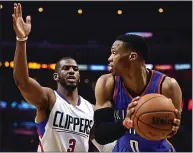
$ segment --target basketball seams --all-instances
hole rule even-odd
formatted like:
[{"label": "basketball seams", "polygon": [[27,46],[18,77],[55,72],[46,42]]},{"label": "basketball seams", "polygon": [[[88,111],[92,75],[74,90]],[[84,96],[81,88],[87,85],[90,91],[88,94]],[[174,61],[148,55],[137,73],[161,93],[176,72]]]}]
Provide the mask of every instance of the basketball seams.
[{"label": "basketball seams", "polygon": [[[137,124],[138,122],[139,121],[146,125],[151,127],[152,128],[162,130],[170,130],[168,129],[162,129],[154,127],[150,125],[149,125],[141,120],[139,119],[140,117],[141,116],[145,114],[147,114],[158,112],[173,112],[175,116],[176,116],[174,112],[175,111],[150,111],[152,112],[148,112],[146,113],[146,112],[142,114],[139,116],[138,117],[138,119],[134,114],[134,118],[137,118]],[[139,127],[138,126],[138,128],[139,128]],[[170,127],[170,129],[171,129],[171,128]]]},{"label": "basketball seams", "polygon": [[164,97],[162,96],[154,96],[156,97],[152,97],[147,100],[135,111],[134,115],[135,117],[137,113],[140,108],[147,102],[152,99],[159,97]]},{"label": "basketball seams", "polygon": [[151,113],[162,112],[173,112],[174,114],[174,111],[171,111],[167,110],[169,111],[163,110],[158,110],[156,111],[152,111],[146,112],[142,114],[139,116],[137,117],[140,117],[142,115]]},{"label": "basketball seams", "polygon": [[[141,130],[140,125],[139,127],[139,122],[137,121],[139,121],[145,125],[157,130],[166,131],[170,130],[168,129],[161,129],[153,127],[145,123],[135,116],[133,117],[137,118],[136,124],[137,122],[137,127],[141,134],[148,140],[149,140],[148,136],[145,135]],[[171,129],[171,128],[170,127],[170,129]]]},{"label": "basketball seams", "polygon": [[[147,139],[147,137],[141,130],[138,124],[138,119],[139,121],[138,117],[136,123],[137,121],[137,127],[142,135],[144,135],[144,137],[146,137]],[[136,117],[135,115],[134,117]]]},{"label": "basketball seams", "polygon": [[138,129],[138,133],[139,132],[147,139],[149,139],[144,132],[141,131],[144,131],[140,128],[139,123],[140,125],[139,121],[140,122],[146,126],[153,129],[162,131],[166,131],[171,130],[171,128],[167,129],[162,129],[155,127],[152,126],[147,124],[140,119],[141,116],[145,114],[148,114],[157,112],[160,113],[158,112],[163,112],[174,113],[174,116],[176,116],[175,112],[173,111],[167,110],[169,111],[164,110],[152,111],[142,113],[144,114],[139,114],[138,118],[137,116],[136,116],[142,106],[144,106],[144,104],[145,104],[149,101],[155,98],[160,98],[158,97],[162,98],[160,97],[164,98],[164,96],[162,95],[158,95],[160,96],[156,96],[152,97],[145,101],[138,107],[133,115],[134,118],[132,119],[135,119],[133,127],[135,124]]},{"label": "basketball seams", "polygon": [[[159,97],[164,97],[160,95],[161,96],[158,96],[152,97],[147,100],[136,110],[134,114],[133,113],[134,118],[137,118],[137,122],[136,120],[137,124],[137,126],[141,133],[146,137],[141,131],[138,125],[139,116],[138,119],[136,116],[136,115],[139,109],[147,102],[152,99]],[[134,125],[133,124],[133,126],[134,126]]]},{"label": "basketball seams", "polygon": [[[173,112],[175,111],[170,111],[160,110],[158,111],[154,111],[146,112],[142,114],[139,116],[138,116],[137,122],[138,121],[139,121],[148,126],[155,129],[163,130],[167,131],[165,130],[169,130],[172,128],[167,129],[163,129],[157,128],[147,124],[148,123],[143,122],[140,118],[139,120],[140,117],[141,116],[145,114],[155,113],[159,112],[157,113],[162,112],[164,112],[173,113],[175,117],[177,115]],[[137,118],[136,116],[133,117],[136,117]]]}]

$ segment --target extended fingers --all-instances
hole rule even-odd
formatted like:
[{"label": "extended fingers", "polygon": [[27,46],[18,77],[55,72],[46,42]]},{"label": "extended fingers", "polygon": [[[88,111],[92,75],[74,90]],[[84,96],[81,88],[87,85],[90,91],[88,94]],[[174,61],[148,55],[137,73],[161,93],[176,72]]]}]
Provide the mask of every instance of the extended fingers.
[{"label": "extended fingers", "polygon": [[138,96],[134,98],[133,97],[132,101],[137,101],[141,98]]},{"label": "extended fingers", "polygon": [[130,120],[132,118],[130,117],[134,114],[135,110],[134,108],[129,109],[131,110],[127,110],[127,118],[128,116]]},{"label": "extended fingers", "polygon": [[128,106],[128,109],[130,109],[136,106],[137,105],[137,101],[135,101],[131,102]]},{"label": "extended fingers", "polygon": [[14,13],[15,17],[22,17],[22,8],[20,3],[16,4],[18,3],[14,3]]},{"label": "extended fingers", "polygon": [[19,12],[18,3],[16,7],[15,6],[16,10],[16,17],[19,17]]},{"label": "extended fingers", "polygon": [[137,105],[137,101],[141,98],[138,96],[134,98],[133,98],[129,106],[129,108],[131,108]]},{"label": "extended fingers", "polygon": [[174,126],[173,125],[172,130],[174,133],[178,131],[179,127],[178,126]]},{"label": "extended fingers", "polygon": [[16,22],[15,16],[16,15],[12,14],[13,20],[13,26],[15,29],[15,20]]},{"label": "extended fingers", "polygon": [[16,2],[15,4],[14,2],[14,12],[15,18],[17,16],[16,12],[17,6]]},{"label": "extended fingers", "polygon": [[175,113],[178,119],[182,118],[181,117],[181,114],[179,110],[177,109],[175,109]]},{"label": "extended fingers", "polygon": [[168,138],[170,138],[176,134],[179,129],[179,126],[172,126],[172,131],[168,136]]},{"label": "extended fingers", "polygon": [[22,7],[20,3],[18,5],[18,16],[21,17],[22,17]]}]

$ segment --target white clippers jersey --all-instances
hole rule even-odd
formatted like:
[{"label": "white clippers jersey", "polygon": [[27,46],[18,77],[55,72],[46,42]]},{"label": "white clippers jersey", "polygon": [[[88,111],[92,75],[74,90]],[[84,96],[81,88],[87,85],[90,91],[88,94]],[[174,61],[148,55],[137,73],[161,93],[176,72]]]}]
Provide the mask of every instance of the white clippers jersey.
[{"label": "white clippers jersey", "polygon": [[86,100],[80,96],[79,97],[79,101],[77,105],[78,106],[73,106],[64,99],[59,93],[55,91],[56,97],[56,102],[54,106],[51,111],[48,119],[40,123],[36,123],[38,131],[40,142],[38,149],[38,152],[52,151],[59,152],[88,152],[89,146],[89,136],[91,128],[92,127],[94,123],[93,119],[94,113],[93,106]]}]

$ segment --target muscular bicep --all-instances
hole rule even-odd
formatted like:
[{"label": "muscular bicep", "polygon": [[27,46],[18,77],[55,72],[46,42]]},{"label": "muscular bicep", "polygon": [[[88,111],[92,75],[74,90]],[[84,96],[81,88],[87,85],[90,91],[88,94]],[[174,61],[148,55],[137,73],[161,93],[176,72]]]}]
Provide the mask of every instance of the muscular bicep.
[{"label": "muscular bicep", "polygon": [[163,83],[162,88],[162,94],[171,99],[176,109],[179,109],[177,110],[182,111],[181,105],[182,101],[182,94],[181,89],[179,85],[176,80],[172,78],[166,77],[166,78]]},{"label": "muscular bicep", "polygon": [[97,109],[108,107],[112,107],[112,106],[111,102],[113,94],[114,80],[113,76],[110,74],[106,75],[104,75],[100,77],[97,81],[95,89],[96,106],[96,110]]},{"label": "muscular bicep", "polygon": [[32,78],[29,78],[29,79],[28,83],[24,86],[25,85],[21,85],[16,83],[22,95],[26,101],[35,106],[36,106],[36,108],[44,107],[48,105],[48,90],[45,89],[47,88],[42,87],[37,81]]}]

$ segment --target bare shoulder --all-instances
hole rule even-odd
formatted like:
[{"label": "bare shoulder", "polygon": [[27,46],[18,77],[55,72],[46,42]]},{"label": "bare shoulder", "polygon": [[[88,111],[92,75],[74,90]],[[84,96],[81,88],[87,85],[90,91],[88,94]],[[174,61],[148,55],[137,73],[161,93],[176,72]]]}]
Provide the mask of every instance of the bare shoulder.
[{"label": "bare shoulder", "polygon": [[162,94],[171,99],[172,99],[174,105],[177,109],[181,111],[182,94],[182,93],[181,89],[177,81],[176,80],[176,79],[170,77],[166,77],[163,83],[162,88]]},{"label": "bare shoulder", "polygon": [[111,107],[111,103],[110,101],[112,100],[114,85],[114,76],[111,74],[105,74],[101,76],[100,76],[98,80],[97,81],[95,89],[96,106],[96,108],[107,107]]},{"label": "bare shoulder", "polygon": [[103,87],[112,86],[113,88],[114,84],[114,76],[110,73],[111,74],[107,74],[101,75],[97,81],[96,85]]},{"label": "bare shoulder", "polygon": [[179,87],[180,89],[180,87],[177,81],[176,80],[176,79],[170,77],[166,77],[163,83],[162,91],[176,90],[178,90]]}]

